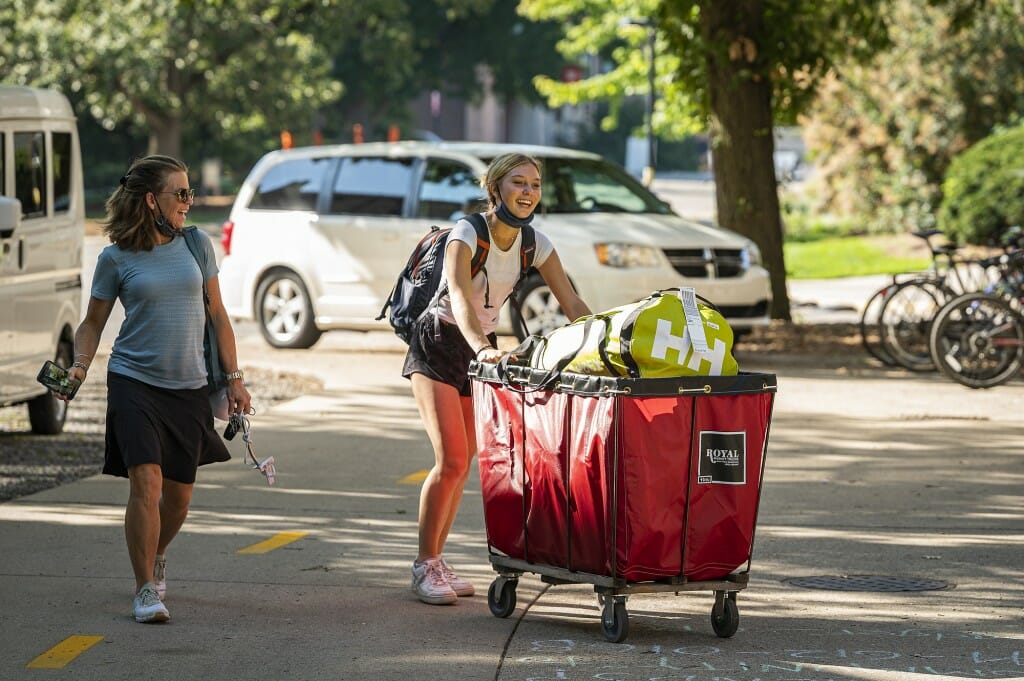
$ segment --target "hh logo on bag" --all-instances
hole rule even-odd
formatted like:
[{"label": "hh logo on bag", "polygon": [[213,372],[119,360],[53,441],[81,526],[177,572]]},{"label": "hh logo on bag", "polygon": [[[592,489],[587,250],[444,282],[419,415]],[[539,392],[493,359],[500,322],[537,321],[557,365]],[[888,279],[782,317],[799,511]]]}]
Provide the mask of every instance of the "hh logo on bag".
[{"label": "hh logo on bag", "polygon": [[702,431],[700,435],[700,454],[698,470],[698,484],[719,484],[742,485],[746,483],[745,467],[746,459],[746,433],[742,431],[736,432]]}]

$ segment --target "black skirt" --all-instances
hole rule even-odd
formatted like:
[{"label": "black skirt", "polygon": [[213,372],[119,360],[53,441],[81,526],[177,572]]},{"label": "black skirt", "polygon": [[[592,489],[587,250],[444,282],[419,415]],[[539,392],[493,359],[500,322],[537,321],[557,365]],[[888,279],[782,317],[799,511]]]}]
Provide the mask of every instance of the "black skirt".
[{"label": "black skirt", "polygon": [[161,466],[164,478],[185,484],[194,484],[198,466],[230,459],[230,454],[215,428],[206,386],[195,389],[173,389],[159,388],[120,374],[108,372],[107,379],[108,394],[107,399],[104,474],[128,478],[128,469],[139,464],[153,463]]}]

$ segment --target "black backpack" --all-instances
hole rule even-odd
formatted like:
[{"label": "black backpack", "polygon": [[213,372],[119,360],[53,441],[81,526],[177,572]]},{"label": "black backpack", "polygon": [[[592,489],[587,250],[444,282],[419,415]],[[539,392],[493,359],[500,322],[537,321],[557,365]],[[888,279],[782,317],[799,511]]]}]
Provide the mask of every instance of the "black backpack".
[{"label": "black backpack", "polygon": [[[447,290],[439,285],[443,277],[443,259],[451,227],[442,228],[434,225],[413,250],[394,287],[376,320],[387,318],[397,335],[408,344],[412,336],[414,326],[421,316],[437,303]],[[477,236],[476,248],[471,261],[471,278],[482,270],[486,274],[485,263],[490,246],[489,230],[484,216],[478,212],[464,216],[475,228]],[[536,248],[536,238],[534,230],[530,225],[522,229],[521,250],[521,268],[518,286],[533,264]],[[488,299],[485,306],[491,307]]]}]

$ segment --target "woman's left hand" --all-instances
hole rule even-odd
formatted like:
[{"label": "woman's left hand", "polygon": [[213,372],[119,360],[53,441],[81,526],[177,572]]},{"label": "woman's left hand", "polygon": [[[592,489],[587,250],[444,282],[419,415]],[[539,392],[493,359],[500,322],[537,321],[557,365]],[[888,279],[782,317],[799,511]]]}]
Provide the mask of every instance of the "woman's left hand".
[{"label": "woman's left hand", "polygon": [[251,397],[244,384],[241,379],[228,380],[227,388],[228,408],[230,413],[237,414],[249,414],[251,409]]}]

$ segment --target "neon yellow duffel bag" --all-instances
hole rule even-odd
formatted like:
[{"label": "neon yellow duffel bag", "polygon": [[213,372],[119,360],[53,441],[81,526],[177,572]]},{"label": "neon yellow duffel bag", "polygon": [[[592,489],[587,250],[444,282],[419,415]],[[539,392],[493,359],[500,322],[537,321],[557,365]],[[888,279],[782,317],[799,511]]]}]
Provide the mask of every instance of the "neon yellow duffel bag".
[{"label": "neon yellow duffel bag", "polygon": [[699,303],[692,287],[658,291],[637,302],[579,319],[536,340],[530,356],[532,368],[618,377],[652,378],[706,375],[736,375],[739,367],[732,353],[734,334],[726,320],[712,304],[701,298]]}]

